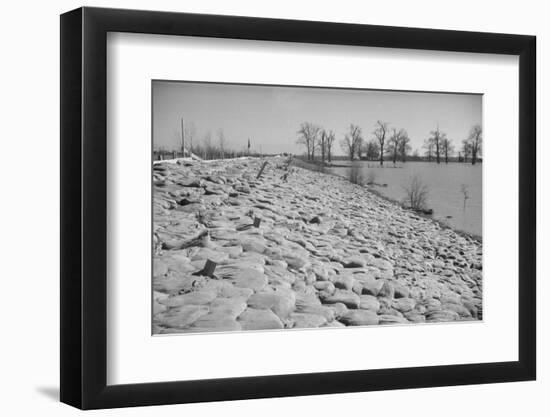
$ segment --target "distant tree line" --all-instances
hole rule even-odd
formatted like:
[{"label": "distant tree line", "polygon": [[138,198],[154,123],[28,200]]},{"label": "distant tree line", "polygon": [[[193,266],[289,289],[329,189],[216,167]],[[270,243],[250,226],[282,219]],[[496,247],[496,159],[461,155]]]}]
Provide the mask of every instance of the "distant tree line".
[{"label": "distant tree line", "polygon": [[[446,134],[437,127],[431,134],[429,138],[425,140],[423,147],[425,151],[424,155],[429,162],[434,161],[440,163],[442,159],[446,164],[455,153],[455,149],[453,143],[448,139]],[[476,124],[471,129],[467,138],[462,141],[462,145],[458,152],[457,162],[461,162],[470,163],[474,165],[481,160],[482,130],[480,125]]]},{"label": "distant tree line", "polygon": [[[479,161],[481,156],[482,130],[480,125],[474,125],[471,129],[468,137],[462,141],[462,147],[458,153],[458,158],[454,159],[455,149],[452,142],[438,126],[433,130],[423,144],[424,153],[422,157],[417,149],[411,154],[412,148],[410,144],[411,140],[405,128],[390,127],[389,123],[379,120],[375,124],[371,139],[365,138],[361,127],[355,124],[350,124],[340,143],[341,148],[346,154],[349,160],[356,159],[378,161],[382,166],[385,160],[390,160],[394,164],[398,161],[405,162],[409,160],[422,160],[439,163],[455,160],[462,162],[470,162],[474,164]],[[305,146],[307,161],[317,161],[319,154],[321,163],[331,162],[334,157],[332,152],[336,134],[310,122],[303,122],[297,132],[298,136],[297,143]]]},{"label": "distant tree line", "polygon": [[[390,126],[387,122],[377,120],[369,139],[359,125],[351,123],[339,143],[349,160],[362,160],[377,161],[382,165],[389,160],[394,164],[398,161],[419,160],[438,163],[453,161],[475,164],[481,160],[482,140],[482,127],[477,124],[472,127],[467,138],[463,140],[457,156],[454,144],[437,125],[422,145],[422,156],[418,149],[411,153],[410,137],[405,129]],[[250,138],[244,141],[242,149],[235,149],[228,146],[226,136],[223,129],[218,129],[214,139],[211,131],[207,131],[199,139],[194,122],[184,124],[182,120],[181,132],[175,133],[176,145],[170,148],[154,147],[154,158],[159,159],[195,155],[206,160],[253,156],[262,156],[262,152],[252,151]],[[297,132],[297,143],[303,146],[308,161],[333,162],[336,133],[310,122],[302,122]]]}]

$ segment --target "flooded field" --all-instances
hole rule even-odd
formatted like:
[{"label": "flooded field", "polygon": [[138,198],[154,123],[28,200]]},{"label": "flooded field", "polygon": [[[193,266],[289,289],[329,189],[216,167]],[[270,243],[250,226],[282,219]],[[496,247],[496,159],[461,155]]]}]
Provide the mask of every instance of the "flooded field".
[{"label": "flooded field", "polygon": [[[454,229],[480,236],[482,235],[482,164],[473,165],[464,163],[458,163],[440,164],[424,162],[415,162],[399,163],[394,166],[391,162],[386,162],[383,168],[375,161],[357,161],[353,163],[355,167],[359,167],[361,176],[364,181],[371,180],[378,184],[372,188],[384,196],[402,202],[406,195],[405,189],[416,174],[428,188],[427,208],[434,210],[433,217],[438,220],[447,224]],[[349,167],[337,167],[327,168],[328,172],[346,177],[350,174],[352,163],[337,161],[338,164],[349,164]],[[465,191],[468,197],[464,204]]]}]

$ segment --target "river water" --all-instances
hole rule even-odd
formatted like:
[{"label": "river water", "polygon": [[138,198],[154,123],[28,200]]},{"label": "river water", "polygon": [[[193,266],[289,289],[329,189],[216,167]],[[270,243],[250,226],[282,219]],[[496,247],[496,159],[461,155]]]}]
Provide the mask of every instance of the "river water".
[{"label": "river water", "polygon": [[[424,162],[409,162],[395,164],[386,161],[383,168],[377,162],[369,161],[357,161],[352,163],[358,169],[364,181],[374,178],[374,182],[379,184],[371,187],[384,196],[402,202],[406,196],[405,189],[416,174],[428,188],[427,207],[434,210],[432,217],[450,226],[452,228],[482,237],[482,163],[475,164],[459,163],[440,164]],[[337,167],[325,168],[328,172],[349,178],[352,164],[348,161],[333,161],[339,165],[348,165],[344,167]],[[463,189],[465,189],[468,197],[465,202]]]}]

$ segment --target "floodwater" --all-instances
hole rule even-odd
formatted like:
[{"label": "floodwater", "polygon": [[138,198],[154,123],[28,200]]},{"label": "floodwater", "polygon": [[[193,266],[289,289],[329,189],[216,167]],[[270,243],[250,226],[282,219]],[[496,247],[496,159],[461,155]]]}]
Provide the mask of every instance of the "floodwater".
[{"label": "floodwater", "polygon": [[[482,163],[472,165],[468,163],[442,163],[414,162],[398,163],[394,166],[392,162],[385,161],[383,168],[375,161],[354,161],[353,166],[359,168],[362,181],[373,180],[377,185],[371,187],[385,197],[402,202],[406,196],[405,189],[415,175],[427,186],[428,194],[426,207],[434,212],[432,217],[454,229],[482,237]],[[345,167],[333,167],[325,169],[329,172],[349,178],[352,164],[348,161],[334,161],[333,163],[341,165],[350,165]]]}]

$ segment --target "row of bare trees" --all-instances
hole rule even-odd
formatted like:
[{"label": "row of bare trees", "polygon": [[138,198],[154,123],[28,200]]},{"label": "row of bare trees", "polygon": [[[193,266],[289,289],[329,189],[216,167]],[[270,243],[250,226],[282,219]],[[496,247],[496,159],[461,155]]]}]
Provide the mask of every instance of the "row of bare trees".
[{"label": "row of bare trees", "polygon": [[[406,130],[401,128],[390,127],[388,123],[378,120],[373,131],[374,139],[367,144],[367,150],[372,149],[372,157],[377,151],[380,165],[383,165],[384,159],[384,154],[388,154],[394,164],[399,160],[406,162],[407,157],[412,149],[410,145],[410,139]],[[367,153],[367,159],[369,159],[368,151]]]},{"label": "row of bare trees", "polygon": [[[374,160],[379,160],[381,165],[384,163],[384,155],[388,154],[395,165],[398,160],[406,161],[407,156],[411,150],[410,139],[405,129],[390,128],[387,122],[377,121],[374,131],[372,132],[374,137],[368,141],[364,139],[362,130],[360,126],[351,123],[340,144],[341,148],[345,151],[350,160],[361,159],[364,154],[367,159]],[[304,122],[299,126],[297,143],[304,145],[306,149],[307,160],[314,161],[316,150],[320,150],[322,164],[326,161],[331,162],[332,149],[335,139],[335,135],[333,131],[328,131],[310,122]]]},{"label": "row of bare trees", "polygon": [[[431,136],[425,140],[423,146],[427,160],[431,162],[435,160],[439,165],[443,159],[446,164],[454,153],[455,149],[451,140],[447,137],[446,133],[441,131],[438,125],[435,130],[430,132]],[[462,148],[458,155],[458,162],[468,162],[468,157],[473,165],[479,160],[481,154],[482,134],[482,130],[481,126],[476,124],[471,129],[468,138],[462,141]]]},{"label": "row of bare trees", "polygon": [[[390,127],[389,123],[379,120],[375,124],[371,140],[365,140],[361,127],[355,124],[350,124],[340,143],[341,148],[347,155],[350,160],[358,159],[377,160],[383,165],[386,155],[394,164],[399,160],[405,163],[412,149],[410,145],[410,139],[406,130],[402,128]],[[320,150],[322,163],[331,162],[332,152],[335,136],[334,131],[328,131],[310,122],[304,122],[299,126],[297,143],[305,146],[308,161],[316,161],[316,151]],[[443,160],[447,164],[455,152],[454,144],[440,128],[438,124],[435,130],[430,132],[430,137],[423,143],[424,154],[428,162],[436,161],[439,165]],[[468,157],[473,165],[480,160],[482,139],[482,127],[476,124],[471,128],[468,138],[463,141],[462,149],[458,154],[458,162],[468,162]],[[413,156],[416,160],[419,156],[416,151]]]},{"label": "row of bare trees", "polygon": [[328,131],[313,123],[309,122],[304,122],[299,126],[297,143],[304,145],[306,149],[307,159],[309,161],[315,161],[315,154],[316,150],[320,150],[321,156],[321,160],[324,164],[325,161],[331,162],[333,145],[335,138],[335,133],[332,131]]}]

